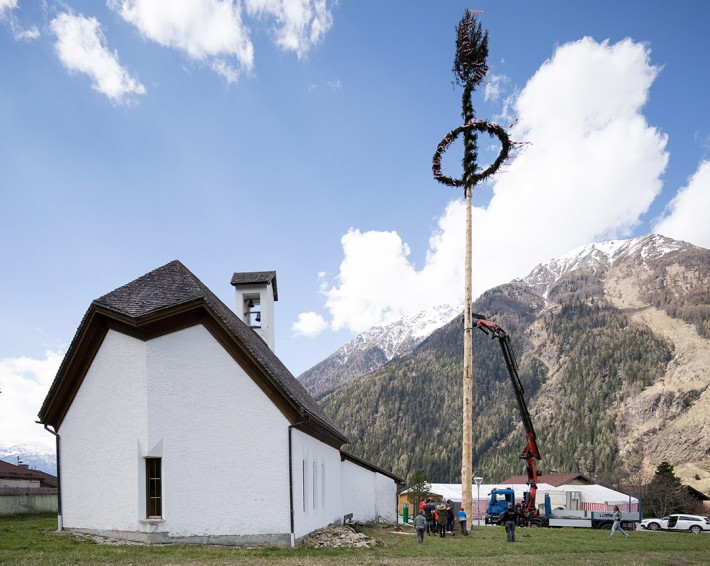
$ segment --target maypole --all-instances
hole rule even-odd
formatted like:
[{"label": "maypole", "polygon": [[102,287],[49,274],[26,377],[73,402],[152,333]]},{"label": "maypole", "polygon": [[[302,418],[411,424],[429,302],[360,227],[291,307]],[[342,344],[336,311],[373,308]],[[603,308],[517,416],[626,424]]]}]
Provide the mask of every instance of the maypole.
[{"label": "maypole", "polygon": [[[471,98],[476,86],[481,83],[487,73],[488,33],[476,19],[479,12],[467,11],[457,26],[456,54],[453,69],[457,84],[463,86],[462,111],[463,124],[448,133],[439,144],[433,158],[433,173],[436,180],[448,186],[464,188],[466,215],[464,336],[463,379],[463,426],[461,479],[462,483],[462,504],[472,517],[473,422],[472,275],[472,189],[478,183],[493,174],[508,157],[512,145],[506,131],[498,125],[476,120]],[[464,141],[463,179],[454,179],[441,174],[441,156],[450,144],[462,133]],[[501,143],[501,152],[493,164],[482,172],[477,172],[477,132],[485,132],[498,138]]]}]

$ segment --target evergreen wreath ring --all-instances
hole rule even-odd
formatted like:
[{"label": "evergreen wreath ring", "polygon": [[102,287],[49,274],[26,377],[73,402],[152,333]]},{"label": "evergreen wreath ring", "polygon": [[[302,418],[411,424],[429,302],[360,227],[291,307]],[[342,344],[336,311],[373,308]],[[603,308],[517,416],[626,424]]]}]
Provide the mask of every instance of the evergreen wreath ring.
[{"label": "evergreen wreath ring", "polygon": [[457,139],[460,134],[468,130],[488,133],[489,135],[497,137],[501,143],[501,150],[496,160],[485,170],[480,173],[471,175],[471,184],[474,185],[494,174],[497,171],[504,161],[508,159],[512,143],[505,129],[499,125],[490,123],[480,120],[476,120],[460,126],[449,132],[440,142],[434,155],[432,168],[434,177],[436,180],[448,186],[459,187],[464,186],[465,182],[463,179],[456,179],[443,175],[441,171],[441,164],[443,154],[450,145]]}]

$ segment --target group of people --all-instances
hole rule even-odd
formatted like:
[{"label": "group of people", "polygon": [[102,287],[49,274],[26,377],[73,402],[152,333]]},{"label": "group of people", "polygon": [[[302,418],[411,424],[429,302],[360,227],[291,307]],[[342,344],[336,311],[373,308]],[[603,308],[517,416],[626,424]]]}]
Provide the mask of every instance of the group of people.
[{"label": "group of people", "polygon": [[[455,516],[451,500],[443,501],[437,504],[430,498],[428,498],[420,503],[418,515],[415,517],[414,524],[418,537],[419,544],[423,544],[425,534],[432,535],[438,534],[441,538],[445,538],[446,534],[454,535],[454,526]],[[458,512],[458,519],[462,534],[468,537],[467,522],[467,516],[464,508],[462,506]]]},{"label": "group of people", "polygon": [[[443,539],[447,533],[454,535],[454,514],[451,499],[436,505],[428,497],[420,506],[418,515],[415,517],[414,524],[418,537],[419,544],[423,544],[425,533],[430,535],[438,533]],[[510,503],[502,516],[508,542],[515,542],[515,528],[519,515],[519,510]],[[457,513],[462,534],[468,537],[467,518],[465,510],[462,506]]]},{"label": "group of people", "polygon": [[[424,543],[425,533],[431,536],[438,533],[443,539],[447,533],[454,536],[454,513],[451,499],[436,505],[430,497],[420,504],[418,514],[414,520],[414,524],[420,545]],[[521,515],[520,507],[508,502],[507,507],[500,518],[505,528],[507,542],[514,543],[516,526]],[[612,515],[613,522],[610,537],[611,539],[618,530],[628,539],[628,535],[621,526],[622,516],[618,506],[615,506]],[[465,510],[462,506],[457,514],[463,536],[468,536],[467,523],[467,516]]]}]

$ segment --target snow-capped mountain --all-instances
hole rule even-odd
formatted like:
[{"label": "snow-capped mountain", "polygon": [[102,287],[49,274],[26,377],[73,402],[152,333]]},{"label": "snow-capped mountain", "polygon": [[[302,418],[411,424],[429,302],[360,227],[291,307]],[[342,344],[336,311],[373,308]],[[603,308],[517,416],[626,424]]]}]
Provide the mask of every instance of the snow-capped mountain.
[{"label": "snow-capped mountain", "polygon": [[358,336],[335,352],[334,356],[341,365],[345,364],[354,352],[367,350],[375,346],[381,350],[387,361],[409,351],[435,330],[447,323],[461,311],[462,307],[453,307],[449,305],[442,305],[411,315],[406,315],[397,321],[390,324],[374,327]]},{"label": "snow-capped mountain", "polygon": [[628,240],[615,240],[584,245],[546,263],[538,265],[522,281],[539,292],[543,294],[555,283],[567,274],[572,272],[600,276],[608,271],[611,266],[615,261],[628,257],[640,257],[644,261],[655,260],[670,252],[691,247],[691,245],[656,234],[651,234]]},{"label": "snow-capped mountain", "polygon": [[56,476],[56,456],[55,451],[42,444],[36,443],[26,443],[21,445],[0,445],[0,459],[15,465],[26,464],[31,469],[39,470]]},{"label": "snow-capped mountain", "polygon": [[407,315],[393,323],[375,327],[357,336],[323,361],[300,375],[298,379],[311,394],[318,399],[340,387],[352,379],[375,370],[394,358],[405,354],[411,351],[435,330],[442,327],[460,313],[462,306],[441,305],[415,314]]}]

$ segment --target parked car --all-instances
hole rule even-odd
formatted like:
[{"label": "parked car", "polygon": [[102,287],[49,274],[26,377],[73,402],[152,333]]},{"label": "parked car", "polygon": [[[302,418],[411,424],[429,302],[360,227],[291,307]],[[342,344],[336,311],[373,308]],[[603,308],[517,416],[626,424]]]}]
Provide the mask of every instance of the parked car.
[{"label": "parked car", "polygon": [[640,526],[645,529],[655,531],[659,530],[678,531],[689,531],[695,533],[699,533],[703,531],[710,531],[710,519],[702,516],[682,514],[674,514],[660,519],[657,518],[645,519],[641,521]]}]

